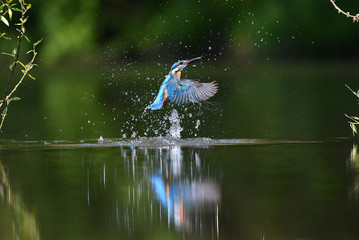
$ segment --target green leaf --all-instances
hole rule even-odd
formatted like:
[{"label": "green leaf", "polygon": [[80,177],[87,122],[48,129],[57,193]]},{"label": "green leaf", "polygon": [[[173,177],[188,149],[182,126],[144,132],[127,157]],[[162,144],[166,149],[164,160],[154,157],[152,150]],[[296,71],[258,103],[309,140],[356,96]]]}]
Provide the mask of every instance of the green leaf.
[{"label": "green leaf", "polygon": [[12,12],[11,8],[8,8],[8,13],[10,21],[12,20]]},{"label": "green leaf", "polygon": [[1,16],[1,20],[5,25],[9,26],[9,23],[7,19],[3,16]]},{"label": "green leaf", "polygon": [[9,65],[10,70],[13,70],[14,65],[15,67],[15,62],[13,62],[13,63]]},{"label": "green leaf", "polygon": [[12,52],[12,56],[13,54],[15,56],[17,52],[17,49],[15,47]]},{"label": "green leaf", "polygon": [[8,99],[11,101],[17,101],[22,100],[18,97],[14,97],[12,98]]},{"label": "green leaf", "polygon": [[30,4],[28,4],[26,8],[26,10],[29,10],[30,9],[32,5]]},{"label": "green leaf", "polygon": [[6,36],[6,33],[5,32],[0,34],[0,38],[2,38],[6,40],[11,40],[11,38]]},{"label": "green leaf", "polygon": [[7,109],[9,108],[5,107],[2,113],[3,118],[4,116],[5,114],[6,116]]},{"label": "green leaf", "polygon": [[22,24],[25,24],[27,21],[29,17],[28,15],[25,19],[23,19],[21,18],[20,20]]},{"label": "green leaf", "polygon": [[25,35],[23,35],[28,42],[31,43],[31,42],[27,36]]},{"label": "green leaf", "polygon": [[28,73],[27,75],[32,79],[35,80],[35,76],[34,78],[31,74]]},{"label": "green leaf", "polygon": [[21,66],[25,68],[25,65],[20,61],[17,62],[21,65],[23,65]]},{"label": "green leaf", "polygon": [[36,43],[33,44],[34,47],[41,43],[43,39],[38,40]]},{"label": "green leaf", "polygon": [[12,8],[13,11],[21,12],[21,9],[17,8]]},{"label": "green leaf", "polygon": [[8,56],[15,57],[15,55],[13,54],[8,53],[4,52],[1,52],[2,55],[7,55]]},{"label": "green leaf", "polygon": [[350,127],[352,128],[353,132],[353,134],[358,134],[357,131],[357,129],[354,123],[350,123]]}]

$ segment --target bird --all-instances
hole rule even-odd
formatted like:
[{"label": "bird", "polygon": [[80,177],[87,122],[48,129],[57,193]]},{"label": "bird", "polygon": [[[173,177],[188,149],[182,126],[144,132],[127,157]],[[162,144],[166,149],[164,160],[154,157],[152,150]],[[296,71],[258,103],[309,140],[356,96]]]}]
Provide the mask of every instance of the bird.
[{"label": "bird", "polygon": [[165,79],[160,87],[159,91],[156,98],[153,103],[147,106],[145,110],[149,109],[153,110],[157,110],[162,108],[169,101],[173,103],[179,104],[186,104],[191,102],[195,103],[197,102],[206,100],[215,95],[218,89],[218,84],[214,81],[207,83],[203,83],[196,80],[186,79],[181,79],[181,71],[189,64],[201,59],[203,57],[197,57],[192,59],[186,60],[181,60],[173,64],[168,75],[166,75]]}]

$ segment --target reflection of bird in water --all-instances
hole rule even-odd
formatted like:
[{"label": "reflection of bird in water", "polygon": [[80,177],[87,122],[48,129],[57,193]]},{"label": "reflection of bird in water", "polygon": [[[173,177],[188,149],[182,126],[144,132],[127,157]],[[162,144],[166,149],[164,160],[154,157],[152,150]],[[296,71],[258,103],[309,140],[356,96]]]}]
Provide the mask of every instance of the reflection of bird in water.
[{"label": "reflection of bird in water", "polygon": [[162,84],[160,88],[157,96],[154,102],[150,105],[145,108],[148,109],[155,110],[163,108],[161,107],[166,104],[168,100],[171,102],[179,104],[185,104],[191,102],[195,102],[207,100],[211,97],[217,92],[218,88],[217,84],[214,82],[206,83],[202,83],[194,80],[186,79],[180,79],[181,72],[188,64],[197,60],[201,59],[201,57],[197,57],[189,60],[182,60],[177,62],[173,64],[169,73],[166,77]]},{"label": "reflection of bird in water", "polygon": [[206,181],[191,181],[193,182],[185,181],[176,183],[172,183],[167,180],[163,179],[160,172],[152,176],[152,185],[157,196],[162,205],[167,209],[169,220],[173,219],[176,226],[183,226],[187,227],[190,223],[189,214],[191,209],[195,210],[201,205],[206,204],[216,206],[220,201],[220,190],[218,185],[210,180]]}]

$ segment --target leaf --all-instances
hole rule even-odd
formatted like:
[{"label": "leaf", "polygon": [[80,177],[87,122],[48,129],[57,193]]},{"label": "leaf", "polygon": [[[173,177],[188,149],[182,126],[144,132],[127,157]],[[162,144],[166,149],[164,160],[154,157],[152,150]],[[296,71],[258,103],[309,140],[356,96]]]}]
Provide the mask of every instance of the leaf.
[{"label": "leaf", "polygon": [[11,40],[11,38],[6,36],[6,33],[5,32],[0,34],[0,38],[2,38],[6,40]]},{"label": "leaf", "polygon": [[8,109],[9,108],[5,107],[2,113],[3,118],[5,116]]},{"label": "leaf", "polygon": [[25,65],[20,61],[18,61],[19,64],[24,68],[25,68]]},{"label": "leaf", "polygon": [[30,43],[31,42],[27,36],[25,35],[23,35],[28,42]]},{"label": "leaf", "polygon": [[29,10],[30,9],[32,5],[30,4],[28,4],[26,8],[26,10]]},{"label": "leaf", "polygon": [[22,99],[18,97],[14,97],[9,99],[11,101],[18,101]]},{"label": "leaf", "polygon": [[13,62],[13,63],[9,65],[10,70],[13,70],[14,65],[15,67],[15,62]]},{"label": "leaf", "polygon": [[8,13],[10,21],[12,20],[12,12],[11,8],[8,8]]},{"label": "leaf", "polygon": [[34,47],[41,43],[43,39],[38,40],[36,43],[33,44]]},{"label": "leaf", "polygon": [[3,16],[1,16],[1,20],[5,25],[9,26],[9,23],[7,19]]},{"label": "leaf", "polygon": [[25,19],[23,19],[21,18],[20,20],[22,24],[25,24],[27,21],[29,17],[28,15]]},{"label": "leaf", "polygon": [[32,79],[35,80],[35,76],[34,78],[31,74],[28,73],[27,75]]},{"label": "leaf", "polygon": [[13,11],[21,12],[21,9],[17,8],[12,8]]},{"label": "leaf", "polygon": [[353,135],[358,134],[357,131],[357,129],[354,123],[350,123],[350,126],[353,132]]},{"label": "leaf", "polygon": [[15,55],[13,54],[8,53],[4,52],[1,52],[2,55],[7,55],[8,56],[15,57]]}]

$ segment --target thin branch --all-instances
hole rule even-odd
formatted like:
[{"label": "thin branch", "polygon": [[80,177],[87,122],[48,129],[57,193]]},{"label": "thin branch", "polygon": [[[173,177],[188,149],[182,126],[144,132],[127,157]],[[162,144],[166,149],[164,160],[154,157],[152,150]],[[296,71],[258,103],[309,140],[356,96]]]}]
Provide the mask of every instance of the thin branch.
[{"label": "thin branch", "polygon": [[[38,53],[34,51],[34,54],[32,60],[28,63],[28,67],[27,70],[24,71],[22,76],[18,83],[17,83],[13,89],[6,98],[6,101],[8,101],[12,95],[17,89],[20,85],[24,79],[29,73],[30,70],[32,69],[34,60],[35,60],[37,54]],[[1,130],[1,126],[0,128]]]},{"label": "thin branch", "polygon": [[352,18],[353,20],[353,22],[359,22],[359,14],[355,14],[355,15],[350,14],[350,12],[346,12],[342,10],[336,5],[334,0],[330,0],[330,1],[334,7],[338,12],[339,13],[340,13],[348,17],[348,18]]},{"label": "thin branch", "polygon": [[[0,106],[0,113],[2,112],[5,106],[6,104],[7,106],[6,100],[8,93],[11,87],[11,85],[14,75],[18,61],[20,52],[21,41],[24,33],[22,32],[22,28],[23,24],[21,20],[22,25],[19,31],[18,42],[17,46],[15,59],[14,64],[12,68],[7,87],[5,90],[3,100]],[[22,15],[20,19],[23,19],[24,17],[25,11],[24,6],[21,6]],[[0,128],[1,130],[1,126]]]},{"label": "thin branch", "polygon": [[[358,132],[357,125],[359,125],[359,118],[355,116],[350,116],[346,114],[344,115],[349,119],[351,120],[348,122],[352,130],[353,134],[353,136],[354,136],[359,133]],[[355,96],[359,98],[359,92],[356,92],[351,89],[346,83],[345,85]]]},{"label": "thin branch", "polygon": [[346,84],[345,85],[355,96],[359,98],[359,94],[354,91]]},{"label": "thin branch", "polygon": [[2,114],[2,117],[0,125],[0,130],[2,128],[4,121],[6,117],[8,108],[6,107]]}]

